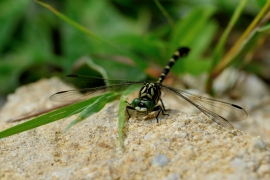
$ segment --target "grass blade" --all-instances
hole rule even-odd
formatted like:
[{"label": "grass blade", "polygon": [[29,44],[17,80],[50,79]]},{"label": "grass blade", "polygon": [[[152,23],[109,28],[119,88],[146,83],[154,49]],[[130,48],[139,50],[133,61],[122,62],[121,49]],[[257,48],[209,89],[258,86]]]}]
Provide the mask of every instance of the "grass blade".
[{"label": "grass blade", "polygon": [[131,86],[123,92],[121,98],[120,97],[119,107],[118,124],[118,134],[120,146],[122,150],[123,152],[124,150],[124,143],[123,143],[125,132],[124,132],[126,120],[126,107],[127,95],[128,95],[133,92],[137,91],[140,87],[137,85],[133,85],[135,86]]},{"label": "grass blade", "polygon": [[[270,7],[270,1],[266,1],[265,5],[264,6],[259,13],[245,31],[242,35],[237,41],[234,45],[229,51],[223,58],[221,62],[214,68],[210,75],[208,79],[207,88],[206,88],[209,93],[212,87],[213,79],[217,77],[223,70],[224,69],[230,64],[243,48],[249,36],[253,33],[254,29],[258,26],[260,21],[262,20],[269,11]],[[259,25],[261,26],[264,24]]]},{"label": "grass blade", "polygon": [[82,111],[84,106],[85,107],[88,106],[88,105],[93,103],[101,96],[97,96],[90,99],[74,104],[70,105],[65,107],[51,112],[38,117],[23,123],[10,128],[0,132],[0,138],[8,137],[9,136],[23,132],[40,126],[59,120],[65,118],[70,115],[70,111],[71,112],[77,111],[78,113]]},{"label": "grass blade", "polygon": [[103,95],[97,99],[92,103],[83,109],[83,111],[78,115],[76,119],[69,124],[65,129],[64,132],[68,132],[66,131],[71,128],[74,125],[84,120],[88,117],[103,109],[104,106],[109,102],[115,99],[120,95],[116,93],[109,93],[104,95]]},{"label": "grass blade", "polygon": [[51,6],[50,5],[40,1],[41,0],[35,0],[37,3],[48,9],[54,13],[57,16],[61,19],[77,29],[88,35],[93,38],[108,45],[109,46],[120,52],[123,50],[114,44],[107,41],[103,39],[98,36],[81,25],[74,21],[69,18],[63,14],[61,13]]},{"label": "grass blade", "polygon": [[124,137],[123,139],[124,133],[125,122],[126,108],[126,103],[127,97],[125,96],[121,96],[119,104],[119,108],[118,123],[118,134],[120,146],[123,152],[124,150],[124,142],[123,144]]},{"label": "grass blade", "polygon": [[161,4],[159,1],[160,0],[154,0],[154,1],[156,5],[160,10],[165,17],[172,28],[173,30],[174,28],[174,23],[168,12],[166,10]]},{"label": "grass blade", "polygon": [[212,65],[212,68],[214,68],[218,62],[219,62],[222,55],[223,54],[224,46],[227,40],[229,34],[234,26],[238,20],[244,8],[247,3],[247,0],[242,0],[239,4],[235,10],[233,15],[229,22],[229,23],[222,35],[218,42],[218,43],[215,49],[214,50]]},{"label": "grass blade", "polygon": [[[213,56],[212,63],[210,71],[212,71],[219,62],[223,55],[224,47],[225,44],[227,40],[229,34],[239,18],[247,2],[247,0],[242,0],[239,4],[235,10],[233,15],[229,22],[229,23],[222,35],[215,49],[214,50]],[[209,73],[206,86],[206,90],[207,92],[212,94],[211,91],[212,87],[213,79],[211,79],[211,73]]]}]

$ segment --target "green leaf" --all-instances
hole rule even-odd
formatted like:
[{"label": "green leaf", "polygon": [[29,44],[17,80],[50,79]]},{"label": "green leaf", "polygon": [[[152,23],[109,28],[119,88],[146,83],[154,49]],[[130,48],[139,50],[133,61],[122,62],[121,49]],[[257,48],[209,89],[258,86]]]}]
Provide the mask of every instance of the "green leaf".
[{"label": "green leaf", "polygon": [[197,37],[197,39],[196,43],[192,43],[191,47],[191,51],[189,55],[185,58],[182,59],[175,64],[175,67],[172,68],[172,71],[177,74],[189,73],[195,75],[199,75],[204,72],[206,72],[210,69],[211,63],[211,59],[209,59],[201,58],[202,54],[207,50],[210,45],[210,44],[217,29],[217,25],[214,23],[209,22],[208,24],[201,28],[201,31],[202,35]]},{"label": "green leaf", "polygon": [[15,31],[15,27],[18,25],[18,21],[22,18],[23,13],[26,11],[28,6],[31,2],[31,0],[9,1],[11,0],[1,0],[0,3],[0,40],[1,38],[0,45],[0,52],[1,52],[5,45],[6,45],[11,42],[12,36],[14,35],[13,32]]},{"label": "green leaf", "polygon": [[145,79],[146,77],[145,73],[141,70],[138,68],[131,65],[126,64],[111,60],[109,58],[107,59],[95,59],[94,61],[98,66],[102,67],[107,70],[106,72],[108,76],[109,79],[121,79],[126,80],[141,81]]},{"label": "green leaf", "polygon": [[160,39],[160,38],[155,36],[151,34],[142,36],[143,35],[134,34],[128,33],[130,34],[121,34],[113,39],[116,43],[125,45],[128,49],[132,49],[132,51],[136,52],[136,53],[146,57],[148,59],[152,58],[159,59],[161,58],[161,49],[164,49],[164,44]]},{"label": "green leaf", "polygon": [[[92,58],[88,56],[85,56],[76,61],[76,63],[74,65],[73,72],[75,72],[75,74],[84,75],[86,75],[96,77],[100,77],[100,76],[105,79],[112,79],[110,78],[109,78],[105,67],[99,65],[98,62],[94,62]],[[84,87],[79,87],[82,88],[86,88]]]},{"label": "green leaf", "polygon": [[205,7],[195,8],[189,13],[187,17],[178,21],[175,26],[175,30],[172,35],[170,39],[171,52],[168,53],[172,54],[174,52],[176,47],[183,46],[189,46],[193,47],[190,45],[196,44],[197,40],[197,38],[203,35],[204,35],[201,30],[203,28],[208,25],[211,21],[210,19],[213,14],[214,14],[215,10],[215,8],[211,6],[207,6]]},{"label": "green leaf", "polygon": [[[68,31],[64,31],[63,35],[65,41],[64,46],[65,50],[68,54],[68,60],[70,64],[66,66],[70,66],[77,58],[90,53],[93,54],[112,55],[116,54],[128,57],[134,61],[139,69],[143,70],[146,66],[143,60],[137,57],[131,52],[127,49],[125,45],[115,42],[114,38],[121,35],[130,33],[140,35],[146,30],[148,23],[149,16],[147,13],[141,12],[142,15],[136,20],[127,18],[126,16],[122,16],[109,2],[105,1],[80,1],[82,2],[74,1],[69,1],[66,7],[66,16],[71,17],[75,21],[81,24],[87,29],[91,29],[91,33],[99,37],[102,37],[102,41],[94,41],[75,29],[71,29],[67,27]],[[94,60],[96,58],[91,58]]]},{"label": "green leaf", "polygon": [[186,71],[183,72],[187,72],[194,75],[199,75],[203,73],[203,72],[207,72],[209,70],[211,63],[210,59],[201,59],[201,58],[199,59],[191,60],[187,58],[188,59],[184,59],[181,63],[182,68]]},{"label": "green leaf", "polygon": [[178,21],[175,26],[175,30],[171,37],[170,44],[171,50],[169,51],[168,58],[174,52],[176,47],[182,46],[186,46],[191,47],[191,51],[187,57],[180,60],[176,63],[172,70],[174,72],[178,74],[189,73],[196,75],[200,74],[208,70],[210,65],[209,61],[201,61],[201,57],[203,53],[207,50],[212,41],[217,30],[217,26],[216,22],[212,21],[211,18],[216,10],[213,6],[206,6],[205,7],[195,8],[189,13],[187,17]]}]

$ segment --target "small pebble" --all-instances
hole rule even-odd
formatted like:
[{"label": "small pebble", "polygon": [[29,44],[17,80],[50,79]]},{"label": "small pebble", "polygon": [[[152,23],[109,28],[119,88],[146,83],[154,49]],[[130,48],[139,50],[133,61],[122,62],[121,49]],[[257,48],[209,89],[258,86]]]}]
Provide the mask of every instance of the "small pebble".
[{"label": "small pebble", "polygon": [[259,168],[257,172],[258,172],[258,174],[262,175],[268,173],[270,173],[270,166],[267,164],[262,164]]},{"label": "small pebble", "polygon": [[9,154],[13,157],[14,157],[18,154],[17,153],[13,151]]},{"label": "small pebble", "polygon": [[201,140],[202,138],[203,137],[197,135],[193,137],[193,140]]},{"label": "small pebble", "polygon": [[179,123],[178,125],[179,127],[183,127],[187,124],[183,121]]},{"label": "small pebble", "polygon": [[183,154],[186,159],[189,160],[195,157],[196,157],[196,153],[194,151],[192,147],[188,147],[184,149],[183,150]]},{"label": "small pebble", "polygon": [[147,140],[151,137],[152,133],[153,132],[148,132],[144,137],[145,140]]},{"label": "small pebble", "polygon": [[174,174],[170,174],[165,178],[162,180],[180,180],[181,178],[181,176],[177,173],[172,173]]},{"label": "small pebble", "polygon": [[254,163],[253,161],[251,162],[246,163],[246,167],[251,169],[252,171],[256,171],[259,166],[259,163],[255,161]]},{"label": "small pebble", "polygon": [[237,158],[233,159],[233,161],[231,163],[231,165],[233,168],[234,169],[242,170],[245,169],[246,164],[245,166],[245,161],[239,158]]},{"label": "small pebble", "polygon": [[151,160],[151,164],[152,166],[163,167],[169,162],[169,160],[165,154],[161,154],[156,156]]},{"label": "small pebble", "polygon": [[260,139],[256,139],[255,141],[254,139],[254,147],[257,149],[265,149],[266,147],[265,143]]}]

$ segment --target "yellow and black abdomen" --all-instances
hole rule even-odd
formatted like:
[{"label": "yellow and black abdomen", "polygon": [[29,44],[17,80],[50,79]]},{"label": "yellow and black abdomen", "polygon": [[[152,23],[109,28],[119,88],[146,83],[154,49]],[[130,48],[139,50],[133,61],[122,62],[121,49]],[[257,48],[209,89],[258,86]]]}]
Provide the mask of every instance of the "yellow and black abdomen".
[{"label": "yellow and black abdomen", "polygon": [[185,57],[188,53],[190,50],[190,49],[186,47],[182,47],[180,48],[174,52],[174,55],[172,56],[167,64],[164,69],[160,76],[158,81],[156,82],[158,83],[162,83],[166,76],[167,75],[174,64],[178,59],[180,57]]}]

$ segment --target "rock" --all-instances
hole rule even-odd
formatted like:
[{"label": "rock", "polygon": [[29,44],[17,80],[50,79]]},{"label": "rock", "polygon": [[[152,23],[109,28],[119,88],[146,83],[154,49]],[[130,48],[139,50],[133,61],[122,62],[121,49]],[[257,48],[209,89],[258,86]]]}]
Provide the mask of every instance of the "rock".
[{"label": "rock", "polygon": [[[99,112],[72,127],[67,133],[61,133],[77,115],[2,139],[0,139],[0,179],[169,179],[173,180],[182,179],[270,179],[270,157],[269,142],[257,137],[236,129],[228,130],[210,121],[202,114],[187,114],[175,110],[169,111],[170,116],[160,116],[160,122],[156,124],[156,118],[141,122],[138,117],[133,116],[127,123],[126,136],[124,141],[125,151],[121,151],[117,134],[118,102],[114,101],[108,104]],[[60,81],[56,79],[40,80],[42,81],[18,89],[11,97],[0,112],[0,125],[1,131],[19,123],[5,123],[7,119],[23,113],[53,106],[52,102],[48,101],[48,97],[57,91],[70,89],[60,85]]]}]

